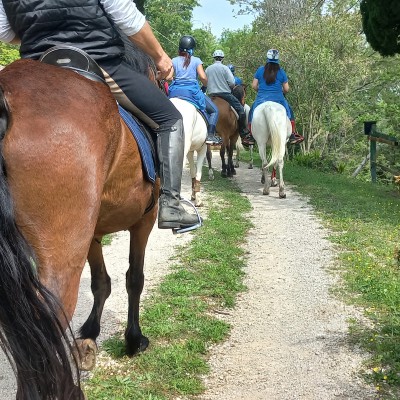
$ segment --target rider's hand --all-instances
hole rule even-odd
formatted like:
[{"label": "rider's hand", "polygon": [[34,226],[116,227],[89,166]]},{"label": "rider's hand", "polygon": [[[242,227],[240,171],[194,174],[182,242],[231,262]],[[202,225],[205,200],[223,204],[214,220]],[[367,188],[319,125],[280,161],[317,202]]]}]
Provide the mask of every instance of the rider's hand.
[{"label": "rider's hand", "polygon": [[173,66],[172,61],[169,56],[165,53],[163,53],[163,54],[158,60],[154,60],[158,71],[157,75],[158,75],[159,79],[162,79],[171,80],[173,76]]}]

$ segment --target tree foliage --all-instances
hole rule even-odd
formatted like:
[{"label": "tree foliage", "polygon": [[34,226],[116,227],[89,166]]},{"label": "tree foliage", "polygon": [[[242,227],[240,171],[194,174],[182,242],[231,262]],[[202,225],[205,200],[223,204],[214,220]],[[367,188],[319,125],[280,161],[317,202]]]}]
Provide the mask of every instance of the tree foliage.
[{"label": "tree foliage", "polygon": [[400,53],[400,0],[362,0],[360,6],[363,29],[367,40],[373,49],[377,51],[384,56],[390,56]]},{"label": "tree foliage", "polygon": [[3,65],[7,65],[12,62],[20,58],[18,47],[1,42],[0,43],[0,64]]}]

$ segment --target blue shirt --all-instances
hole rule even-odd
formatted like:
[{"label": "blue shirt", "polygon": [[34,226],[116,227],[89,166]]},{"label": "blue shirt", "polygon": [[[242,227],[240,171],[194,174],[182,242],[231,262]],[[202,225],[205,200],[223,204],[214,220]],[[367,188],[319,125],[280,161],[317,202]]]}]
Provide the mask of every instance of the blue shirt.
[{"label": "blue shirt", "polygon": [[277,73],[275,82],[271,84],[267,84],[263,76],[265,67],[261,65],[257,70],[254,76],[258,81],[258,85],[257,100],[264,101],[272,100],[270,101],[279,100],[284,100],[282,85],[288,81],[286,73],[281,67]]},{"label": "blue shirt", "polygon": [[258,90],[256,98],[251,108],[249,116],[249,122],[251,122],[254,110],[257,106],[267,101],[272,101],[281,104],[285,107],[287,114],[288,118],[291,118],[291,113],[289,105],[285,97],[284,97],[282,85],[288,81],[286,73],[281,67],[277,73],[275,82],[271,84],[267,84],[264,77],[263,77],[265,66],[260,66],[255,73],[254,78],[258,80]]},{"label": "blue shirt", "polygon": [[235,85],[242,85],[243,81],[242,83],[242,79],[236,76],[234,76],[235,81]]},{"label": "blue shirt", "polygon": [[169,98],[178,97],[188,101],[195,105],[200,110],[205,110],[206,106],[205,95],[200,89],[200,86],[197,79],[197,66],[204,64],[199,57],[192,56],[189,64],[186,69],[183,65],[186,57],[179,56],[172,59],[175,77],[169,88]]},{"label": "blue shirt", "polygon": [[183,66],[185,59],[183,56],[173,57],[172,61],[174,69],[175,78],[173,79],[177,80],[184,80],[193,81],[197,83],[197,66],[204,64],[199,57],[191,56],[190,64],[186,68]]}]

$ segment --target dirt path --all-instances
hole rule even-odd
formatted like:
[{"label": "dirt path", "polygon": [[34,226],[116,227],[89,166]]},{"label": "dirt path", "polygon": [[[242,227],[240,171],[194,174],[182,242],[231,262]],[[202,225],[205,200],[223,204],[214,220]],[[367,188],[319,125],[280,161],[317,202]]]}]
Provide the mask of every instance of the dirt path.
[{"label": "dirt path", "polygon": [[[262,196],[259,169],[249,170],[242,166],[235,178],[254,207],[250,217],[255,225],[245,245],[249,253],[245,282],[249,290],[240,296],[237,306],[226,318],[232,325],[232,332],[228,340],[210,351],[211,374],[204,379],[207,390],[198,400],[292,400],[296,399],[315,400],[367,400],[376,398],[373,390],[355,376],[362,362],[362,354],[347,344],[347,319],[357,314],[355,310],[334,299],[328,292],[335,282],[329,271],[334,262],[334,249],[326,239],[328,232],[323,229],[304,199],[288,188],[286,200],[277,199],[277,189],[273,188],[270,197]],[[112,293],[106,304],[100,340],[110,336],[126,321],[127,307],[127,297],[125,289],[125,274],[128,256],[128,235],[122,231],[115,238],[112,245],[104,248],[105,259],[112,282]],[[168,271],[168,266],[177,246],[190,240],[190,235],[173,236],[170,232],[155,228],[151,235],[146,256],[145,279],[145,295]],[[73,322],[74,328],[78,328],[88,315],[92,304],[89,269],[85,267],[77,309]],[[4,358],[0,357],[0,400],[11,400],[15,398],[15,382]],[[186,172],[184,179],[183,194],[188,197],[190,182]],[[219,163],[217,153],[214,157],[214,164]]]},{"label": "dirt path", "polygon": [[287,186],[287,199],[278,199],[278,188],[271,188],[271,196],[262,196],[261,173],[259,169],[249,170],[242,164],[235,179],[254,207],[250,216],[254,226],[245,245],[249,253],[245,282],[249,290],[240,296],[237,306],[225,319],[233,326],[230,337],[226,342],[211,349],[211,375],[204,378],[208,390],[198,399],[205,400],[292,400],[296,399],[313,400],[364,400],[376,398],[374,388],[363,383],[356,375],[362,363],[362,354],[347,343],[347,320],[358,312],[332,297],[329,292],[335,282],[333,276],[329,271],[334,265],[334,248],[327,239],[328,233],[321,225],[304,199]]}]

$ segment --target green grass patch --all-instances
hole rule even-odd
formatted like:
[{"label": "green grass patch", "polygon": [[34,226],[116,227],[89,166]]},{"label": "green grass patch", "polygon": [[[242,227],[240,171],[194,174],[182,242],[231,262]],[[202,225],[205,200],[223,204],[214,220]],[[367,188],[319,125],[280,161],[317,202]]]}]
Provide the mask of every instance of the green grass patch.
[{"label": "green grass patch", "polygon": [[185,247],[180,248],[170,274],[166,276],[156,291],[143,304],[143,310],[141,314],[141,325],[144,335],[148,336],[151,342],[150,346],[142,355],[130,359],[124,355],[123,332],[113,337],[103,343],[102,348],[111,358],[111,362],[98,366],[90,379],[83,383],[88,400],[151,399],[168,399],[178,396],[187,396],[199,394],[204,390],[201,377],[208,372],[207,357],[207,350],[211,344],[217,343],[225,339],[230,329],[229,325],[213,316],[213,310],[234,306],[237,294],[245,289],[243,282],[245,259],[244,251],[239,247],[251,225],[246,216],[251,207],[249,201],[240,194],[239,190],[232,181],[217,176],[215,181],[205,183],[207,193],[213,193],[208,201],[212,206],[202,228],[195,231],[193,240]]}]

